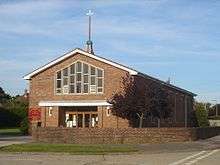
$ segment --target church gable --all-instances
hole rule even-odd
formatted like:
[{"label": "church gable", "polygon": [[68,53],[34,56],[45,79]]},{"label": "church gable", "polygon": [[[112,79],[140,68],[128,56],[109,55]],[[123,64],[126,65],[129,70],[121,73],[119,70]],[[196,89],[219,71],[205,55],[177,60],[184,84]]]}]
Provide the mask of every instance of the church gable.
[{"label": "church gable", "polygon": [[108,60],[99,56],[89,53],[77,48],[77,49],[74,50],[69,52],[58,58],[39,68],[28,74],[24,76],[24,79],[29,80],[35,75],[55,65],[76,54],[80,54],[93,59],[110,65],[117,68],[125,71],[130,73],[132,75],[137,75],[138,73],[138,72],[132,69],[122,65],[114,62],[110,60]]}]

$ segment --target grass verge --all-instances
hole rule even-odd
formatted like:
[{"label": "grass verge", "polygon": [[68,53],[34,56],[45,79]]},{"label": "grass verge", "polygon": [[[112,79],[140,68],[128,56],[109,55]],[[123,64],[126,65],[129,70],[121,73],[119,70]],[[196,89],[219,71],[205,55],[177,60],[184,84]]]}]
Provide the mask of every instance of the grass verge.
[{"label": "grass verge", "polygon": [[0,136],[17,136],[22,135],[22,134],[19,128],[0,128]]},{"label": "grass verge", "polygon": [[0,148],[0,152],[50,152],[61,153],[80,154],[99,154],[116,153],[120,153],[137,152],[138,150],[135,146],[129,145],[118,145],[102,144],[104,145],[98,144],[90,145],[70,144],[57,144],[39,143],[28,143],[24,144],[16,144],[8,146],[2,147]]}]

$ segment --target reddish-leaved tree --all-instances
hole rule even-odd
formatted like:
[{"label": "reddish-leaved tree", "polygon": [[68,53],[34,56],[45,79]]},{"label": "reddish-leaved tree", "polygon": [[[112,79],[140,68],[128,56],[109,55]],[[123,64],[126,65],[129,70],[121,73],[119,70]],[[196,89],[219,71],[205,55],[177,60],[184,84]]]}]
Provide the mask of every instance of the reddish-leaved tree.
[{"label": "reddish-leaved tree", "polygon": [[150,115],[157,118],[158,120],[158,126],[160,126],[160,119],[169,117],[171,111],[168,97],[168,93],[161,87],[163,86],[158,83],[153,81],[149,81],[148,83],[145,81],[140,81],[134,76],[130,76],[128,73],[126,76],[122,78],[122,88],[123,90],[119,92],[114,94],[113,96],[109,101],[112,105],[112,113],[117,116],[128,119],[131,125],[133,126],[137,126],[137,119],[139,122],[138,121],[139,128],[142,128],[143,124],[145,118]]}]

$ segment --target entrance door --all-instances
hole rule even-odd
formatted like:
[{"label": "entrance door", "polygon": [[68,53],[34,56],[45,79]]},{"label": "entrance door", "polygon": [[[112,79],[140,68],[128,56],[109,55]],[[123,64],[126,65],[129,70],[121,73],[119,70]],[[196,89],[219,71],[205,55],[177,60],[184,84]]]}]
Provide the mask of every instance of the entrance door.
[{"label": "entrance door", "polygon": [[90,127],[90,114],[84,114],[84,126],[86,127]]},{"label": "entrance door", "polygon": [[84,124],[83,123],[83,114],[78,114],[78,127],[80,128],[81,127],[82,128]]},{"label": "entrance door", "polygon": [[93,128],[98,127],[98,114],[97,112],[87,111],[67,111],[66,114],[66,126],[68,127],[85,128]]}]

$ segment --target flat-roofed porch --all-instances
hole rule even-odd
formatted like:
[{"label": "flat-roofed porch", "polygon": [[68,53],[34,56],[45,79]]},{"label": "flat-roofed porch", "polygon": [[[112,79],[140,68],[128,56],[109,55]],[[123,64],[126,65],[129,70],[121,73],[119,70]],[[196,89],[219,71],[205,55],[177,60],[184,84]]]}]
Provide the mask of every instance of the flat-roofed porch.
[{"label": "flat-roofed porch", "polygon": [[39,106],[41,106],[42,111],[41,126],[44,127],[60,127],[81,128],[92,128],[103,127],[106,122],[102,121],[105,120],[110,120],[110,117],[106,116],[109,112],[110,110],[111,104],[110,104],[104,100],[74,100],[72,101],[43,101],[39,102]]}]

